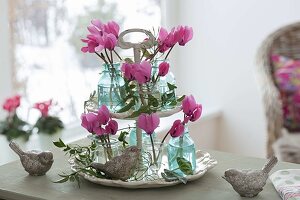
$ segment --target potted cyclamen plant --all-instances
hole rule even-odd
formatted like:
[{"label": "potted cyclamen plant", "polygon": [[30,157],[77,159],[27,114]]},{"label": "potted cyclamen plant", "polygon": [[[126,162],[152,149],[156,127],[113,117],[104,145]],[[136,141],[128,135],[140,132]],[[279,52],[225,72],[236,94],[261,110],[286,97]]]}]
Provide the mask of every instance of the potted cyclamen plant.
[{"label": "potted cyclamen plant", "polygon": [[49,112],[56,104],[53,103],[52,99],[47,101],[35,103],[33,107],[33,108],[38,110],[39,112],[40,110],[40,115],[37,120],[32,129],[36,129],[38,134],[39,134],[40,145],[42,149],[47,149],[51,148],[52,144],[52,141],[56,140],[61,137],[62,130],[64,126],[63,122],[58,117],[53,114],[50,115]]}]

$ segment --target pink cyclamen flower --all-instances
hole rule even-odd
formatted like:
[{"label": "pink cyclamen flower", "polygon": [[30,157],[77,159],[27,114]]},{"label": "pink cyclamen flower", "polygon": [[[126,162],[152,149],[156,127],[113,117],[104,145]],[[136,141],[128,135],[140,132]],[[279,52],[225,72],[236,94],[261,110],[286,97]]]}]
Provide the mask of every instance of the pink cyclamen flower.
[{"label": "pink cyclamen flower", "polygon": [[98,115],[97,115],[99,123],[101,124],[99,125],[103,125],[107,124],[110,118],[110,113],[106,105],[102,105],[98,110]]},{"label": "pink cyclamen flower", "polygon": [[20,95],[16,95],[10,98],[7,98],[4,103],[2,107],[4,107],[2,108],[10,113],[13,112],[15,112],[15,111],[20,105],[20,100],[21,96]]},{"label": "pink cyclamen flower", "polygon": [[159,64],[159,69],[158,76],[164,76],[168,73],[169,69],[169,63],[165,62],[163,62]]},{"label": "pink cyclamen flower", "polygon": [[130,81],[131,80],[135,80],[135,77],[134,77],[136,70],[137,66],[136,64],[124,63],[123,63],[121,67],[121,71],[124,73],[124,77],[128,80]]},{"label": "pink cyclamen flower", "polygon": [[120,27],[119,26],[115,21],[111,21],[109,22],[105,25],[104,26],[104,32],[113,34],[116,38],[118,38],[119,32]]},{"label": "pink cyclamen flower", "polygon": [[114,120],[110,120],[106,126],[105,129],[106,133],[109,134],[115,135],[117,133],[118,129],[118,123]]},{"label": "pink cyclamen flower", "polygon": [[34,104],[33,108],[34,108],[38,109],[41,113],[43,117],[47,117],[49,112],[49,109],[52,105],[52,99],[47,101],[36,103]]},{"label": "pink cyclamen flower", "polygon": [[83,113],[81,116],[81,126],[85,128],[88,132],[92,133],[100,127],[99,124],[97,115],[93,113]]},{"label": "pink cyclamen flower", "polygon": [[190,121],[194,122],[195,121],[199,119],[202,113],[202,105],[200,104],[198,104],[195,110],[194,110],[192,115],[191,116]]},{"label": "pink cyclamen flower", "polygon": [[135,78],[139,84],[143,84],[150,81],[151,79],[151,72],[152,68],[150,63],[146,61],[144,61],[139,64],[139,65],[136,69],[135,74]]},{"label": "pink cyclamen flower", "polygon": [[155,113],[151,113],[153,114],[141,114],[138,118],[137,122],[137,126],[143,130],[149,135],[151,135],[158,126],[160,122],[159,116]]},{"label": "pink cyclamen flower", "polygon": [[117,39],[112,33],[106,34],[108,33],[104,33],[103,36],[99,36],[97,37],[97,41],[99,45],[95,48],[95,51],[100,52],[104,49],[109,49],[111,51],[114,49],[117,44]]},{"label": "pink cyclamen flower", "polygon": [[190,116],[192,115],[194,110],[197,108],[197,104],[193,96],[194,95],[189,95],[191,96],[185,96],[184,100],[182,101],[182,105],[183,111],[186,115]]},{"label": "pink cyclamen flower", "polygon": [[183,46],[193,38],[193,31],[192,27],[184,26],[178,26],[175,32],[175,40],[177,40],[179,45]]},{"label": "pink cyclamen flower", "polygon": [[92,35],[88,35],[87,38],[88,39],[81,39],[82,41],[83,42],[87,44],[88,45],[83,47],[82,46],[81,51],[85,53],[87,52],[91,53],[95,53],[95,48],[99,46],[99,43],[97,41],[96,36]]},{"label": "pink cyclamen flower", "polygon": [[159,47],[158,45],[159,52],[163,53],[164,52],[168,50],[169,48],[174,46],[177,42],[175,35],[175,29],[173,28],[169,34],[166,29],[162,27],[161,26],[158,37],[158,41]]},{"label": "pink cyclamen flower", "polygon": [[182,120],[178,120],[174,121],[174,122],[169,132],[172,137],[178,137],[182,135],[184,131],[184,126],[182,122],[180,121]]}]

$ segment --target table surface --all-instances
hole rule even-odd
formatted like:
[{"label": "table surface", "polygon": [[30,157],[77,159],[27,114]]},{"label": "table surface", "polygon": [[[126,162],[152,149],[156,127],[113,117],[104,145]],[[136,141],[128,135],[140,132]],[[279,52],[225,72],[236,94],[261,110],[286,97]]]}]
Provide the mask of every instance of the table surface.
[{"label": "table surface", "polygon": [[[113,188],[99,185],[83,180],[80,189],[77,184],[68,182],[59,184],[60,183],[52,183],[60,178],[56,175],[64,171],[68,172],[70,168],[67,161],[68,159],[60,149],[54,149],[54,162],[52,167],[45,176],[35,177],[30,176],[24,171],[20,162],[16,161],[0,166],[0,199],[18,199],[22,200],[45,199],[70,199],[74,200],[81,199],[131,199],[129,200],[166,199],[178,200],[180,199],[189,200],[196,199],[215,200],[226,199],[230,200],[237,199],[247,199],[239,196],[225,180],[221,177],[226,169],[230,168],[249,169],[247,168],[260,169],[267,160],[256,158],[246,157],[238,155],[210,150],[207,151],[218,161],[218,165],[209,171],[201,178],[193,182],[189,182],[185,185],[182,184],[170,187],[153,189],[134,189]],[[263,190],[257,197],[251,199],[266,199],[275,200],[280,198],[269,179]],[[272,171],[283,169],[291,169],[300,168],[300,165],[288,163],[279,162]],[[85,142],[83,139],[80,143]]]}]

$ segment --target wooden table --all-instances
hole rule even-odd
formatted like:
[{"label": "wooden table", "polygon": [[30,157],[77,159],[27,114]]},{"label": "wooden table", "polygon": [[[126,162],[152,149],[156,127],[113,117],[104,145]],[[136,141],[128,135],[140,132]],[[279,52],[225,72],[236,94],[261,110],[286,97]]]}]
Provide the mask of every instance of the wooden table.
[{"label": "wooden table", "polygon": [[[64,183],[60,184],[51,182],[60,179],[56,174],[69,170],[68,159],[60,149],[54,149],[54,163],[47,175],[39,177],[33,177],[28,175],[23,169],[19,161],[9,163],[0,167],[0,199],[17,199],[24,200],[47,199],[68,199],[72,200],[97,199],[107,199],[150,200],[166,199],[175,200],[191,200],[195,199],[212,200],[220,200],[247,199],[239,196],[225,180],[221,178],[227,168],[261,168],[266,161],[263,159],[246,157],[217,151],[207,150],[211,155],[218,160],[218,165],[197,181],[190,182],[186,185],[179,185],[167,188],[151,189],[138,189],[134,190],[118,188],[113,188],[97,185],[83,180],[81,187],[79,189],[76,183]],[[266,199],[275,200],[280,198],[269,179],[264,189],[257,197],[251,199]],[[300,168],[300,165],[280,162],[273,170],[274,171],[281,169],[294,168]]]}]

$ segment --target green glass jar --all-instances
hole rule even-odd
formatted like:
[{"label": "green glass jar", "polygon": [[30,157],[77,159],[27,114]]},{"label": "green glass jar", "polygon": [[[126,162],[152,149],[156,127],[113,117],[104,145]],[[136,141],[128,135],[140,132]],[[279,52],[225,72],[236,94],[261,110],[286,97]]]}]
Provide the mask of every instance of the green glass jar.
[{"label": "green glass jar", "polygon": [[98,104],[99,108],[102,105],[106,105],[110,111],[115,112],[122,108],[125,104],[123,99],[125,96],[125,82],[122,76],[122,74],[120,70],[120,63],[116,63],[112,66],[107,64],[103,64],[102,66],[102,70],[100,74],[98,85]]},{"label": "green glass jar", "polygon": [[175,171],[180,174],[184,174],[178,169],[177,157],[181,157],[184,158],[190,162],[192,166],[192,168],[193,172],[196,168],[196,153],[195,146],[194,142],[190,136],[189,133],[187,125],[186,124],[184,133],[181,137],[172,138],[169,140],[168,149],[168,158],[169,170],[175,170]]}]

